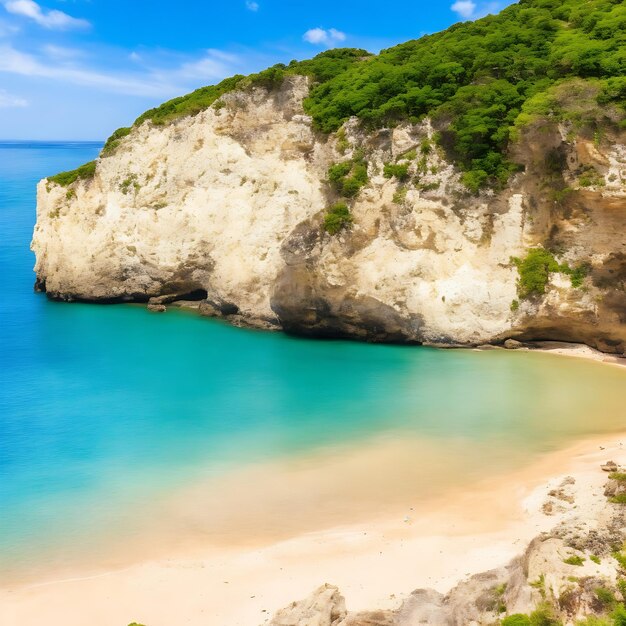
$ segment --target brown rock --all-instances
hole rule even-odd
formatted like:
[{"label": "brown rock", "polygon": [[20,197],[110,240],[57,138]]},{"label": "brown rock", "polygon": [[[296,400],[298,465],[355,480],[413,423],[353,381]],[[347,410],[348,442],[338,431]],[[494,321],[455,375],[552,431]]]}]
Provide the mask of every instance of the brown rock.
[{"label": "brown rock", "polygon": [[277,612],[270,623],[270,626],[338,626],[345,618],[347,614],[344,597],[340,593],[336,586],[324,584],[303,600],[295,602]]},{"label": "brown rock", "polygon": [[601,465],[601,469],[606,472],[615,472],[619,469],[617,465],[614,461],[610,460],[612,461],[607,461],[605,464]]},{"label": "brown rock", "polygon": [[164,304],[160,304],[150,303],[147,305],[147,309],[152,312],[166,312],[167,308]]}]

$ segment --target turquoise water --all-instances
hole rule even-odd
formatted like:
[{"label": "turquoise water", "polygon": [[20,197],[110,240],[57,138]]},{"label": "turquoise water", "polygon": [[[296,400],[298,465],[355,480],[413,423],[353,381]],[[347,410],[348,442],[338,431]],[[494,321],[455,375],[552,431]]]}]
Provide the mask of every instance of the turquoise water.
[{"label": "turquoise water", "polygon": [[95,157],[99,144],[0,144],[0,260],[2,288],[0,315],[0,571],[59,562],[68,549],[84,550],[101,540],[105,529],[134,527],[132,520],[162,495],[201,478],[214,477],[245,464],[354,443],[383,434],[443,441],[450,437],[466,439],[468,446],[490,442],[502,468],[506,469],[510,450],[526,450],[529,458],[585,435],[622,429],[626,423],[623,371],[594,364],[539,355],[498,352],[440,351],[425,348],[369,345],[349,342],[300,340],[279,334],[238,329],[177,310],[157,315],[133,305],[101,306],[50,302],[32,290],[34,257],[28,249],[35,217],[35,182],[45,175],[68,169]]}]

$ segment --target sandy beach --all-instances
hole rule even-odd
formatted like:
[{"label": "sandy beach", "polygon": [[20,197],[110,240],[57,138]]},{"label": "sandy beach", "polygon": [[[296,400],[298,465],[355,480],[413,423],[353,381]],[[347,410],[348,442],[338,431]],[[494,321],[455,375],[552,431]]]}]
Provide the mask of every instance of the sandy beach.
[{"label": "sandy beach", "polygon": [[626,367],[626,357],[622,356],[607,354],[584,344],[580,344],[552,341],[543,341],[539,342],[534,342],[535,349],[544,353],[554,355],[581,358],[619,367]]},{"label": "sandy beach", "polygon": [[532,537],[558,523],[559,515],[546,516],[541,509],[547,493],[567,475],[574,476],[581,506],[585,506],[585,494],[597,493],[606,477],[598,468],[606,459],[626,463],[626,437],[605,436],[586,440],[559,452],[548,454],[529,466],[509,474],[481,480],[469,492],[462,489],[447,491],[444,497],[433,496],[416,509],[381,513],[373,522],[336,527],[320,532],[311,532],[256,548],[233,546],[227,549],[207,548],[206,544],[188,545],[167,558],[145,560],[123,568],[31,584],[6,587],[0,591],[0,622],[5,626],[36,626],[44,619],[47,626],[108,626],[136,621],[149,626],[170,626],[174,624],[229,626],[251,626],[267,622],[275,610],[306,595],[325,581],[339,586],[346,597],[349,610],[396,607],[402,596],[419,587],[431,587],[443,592],[468,575],[501,565],[522,551]]}]

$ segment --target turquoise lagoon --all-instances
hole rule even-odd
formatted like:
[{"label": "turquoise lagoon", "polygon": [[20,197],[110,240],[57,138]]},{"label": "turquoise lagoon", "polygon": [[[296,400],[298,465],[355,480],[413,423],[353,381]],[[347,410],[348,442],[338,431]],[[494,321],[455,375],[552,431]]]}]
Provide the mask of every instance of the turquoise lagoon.
[{"label": "turquoise lagoon", "polygon": [[[32,291],[34,257],[28,249],[35,217],[35,184],[40,178],[95,158],[101,144],[39,143],[0,143],[0,259],[2,290],[0,305],[0,577],[67,565],[80,555],[100,553],[141,535],[157,513],[163,529],[169,524],[163,505],[190,486],[205,483],[209,491],[235,472],[274,463],[287,471],[294,459],[313,459],[315,463],[332,462],[354,448],[381,441],[419,441],[423,449],[444,450],[446,442],[455,441],[453,465],[446,457],[416,454],[410,488],[415,499],[438,480],[445,482],[445,467],[466,468],[453,479],[470,485],[488,470],[508,471],[584,437],[623,430],[626,425],[626,372],[598,364],[537,354],[435,350],[427,348],[369,345],[343,341],[314,341],[236,328],[180,310],[154,315],[139,306],[53,303]],[[219,499],[207,499],[200,518],[191,513],[187,527],[185,505],[178,506],[171,522],[178,530],[192,527],[211,540],[212,512],[220,507]],[[288,498],[276,513],[267,510],[258,518],[270,535],[274,524],[282,529],[290,508]],[[375,460],[359,479],[383,491],[386,485],[371,479],[380,473]],[[263,481],[255,482],[253,470],[248,481],[249,492],[263,492]],[[317,509],[332,508],[337,499],[320,497]],[[342,494],[345,510],[350,511],[349,494]],[[401,483],[406,463],[393,478]],[[229,493],[229,506],[237,502],[237,493]]]}]

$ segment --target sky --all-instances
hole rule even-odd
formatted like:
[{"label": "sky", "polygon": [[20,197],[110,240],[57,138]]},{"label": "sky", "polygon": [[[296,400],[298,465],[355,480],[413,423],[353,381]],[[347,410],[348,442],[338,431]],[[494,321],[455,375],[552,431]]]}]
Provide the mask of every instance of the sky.
[{"label": "sky", "polygon": [[513,0],[111,0],[0,0],[0,140],[105,140],[117,127],[129,125],[144,111],[164,101],[236,73],[247,74],[280,62],[307,58],[332,47],[359,47],[373,52],[443,29],[456,22],[474,19],[500,10]]}]

